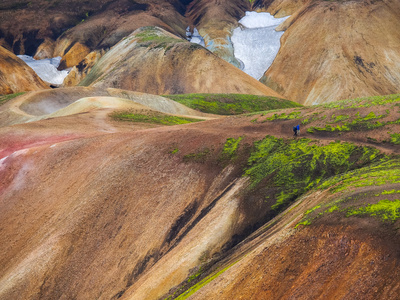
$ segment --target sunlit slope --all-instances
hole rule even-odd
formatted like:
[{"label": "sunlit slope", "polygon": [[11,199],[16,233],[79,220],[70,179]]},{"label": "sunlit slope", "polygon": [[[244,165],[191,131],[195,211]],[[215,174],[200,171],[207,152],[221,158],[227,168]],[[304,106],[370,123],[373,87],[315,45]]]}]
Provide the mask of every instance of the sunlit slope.
[{"label": "sunlit slope", "polygon": [[[324,135],[321,140],[309,140],[310,133],[301,134],[308,138],[296,139],[281,139],[269,136],[256,143],[254,152],[250,155],[245,173],[250,179],[252,191],[245,201],[255,205],[254,199],[261,196],[274,213],[282,212],[234,248],[224,257],[204,263],[190,273],[189,277],[161,298],[166,299],[184,299],[281,298],[318,299],[351,297],[356,299],[373,298],[392,299],[399,293],[398,279],[400,275],[397,269],[398,245],[398,228],[400,216],[400,175],[398,130],[400,121],[398,107],[399,95],[344,101],[327,111],[337,113],[342,109],[358,110],[358,115],[372,115],[367,111],[373,107],[377,113],[383,107],[390,108],[394,120],[380,126],[393,132],[388,138],[384,140],[383,130],[379,130],[382,139],[372,141],[368,135],[377,129],[348,130],[358,135],[352,136],[352,141],[340,142],[341,137]],[[299,123],[305,116],[282,112],[278,114],[269,113],[259,116],[258,122],[283,126],[292,120]],[[372,142],[379,147],[386,148],[385,154],[374,147],[357,146],[359,141]],[[296,202],[286,210],[282,209],[293,201]],[[308,112],[318,115],[318,110]]]},{"label": "sunlit slope", "polygon": [[119,110],[136,109],[141,105],[147,107],[148,109],[170,114],[202,116],[207,117],[206,114],[196,111],[169,99],[159,96],[136,92],[117,89],[107,89],[83,87],[74,87],[72,88],[66,88],[28,93],[14,98],[10,95],[0,107],[0,127],[16,124],[69,115],[87,112],[98,109]]},{"label": "sunlit slope", "polygon": [[199,45],[190,43],[158,27],[144,27],[137,30],[116,45],[100,59],[81,83],[82,86],[103,87],[113,87],[155,94],[213,93],[237,93],[281,97],[278,93],[267,87]]},{"label": "sunlit slope", "polygon": [[49,88],[36,74],[33,70],[15,55],[11,52],[0,46],[0,95],[10,94],[27,91],[32,91],[44,89]]},{"label": "sunlit slope", "polygon": [[[0,208],[2,212],[0,223],[0,298],[49,299],[65,298],[158,299],[177,297],[198,283],[203,286],[191,296],[198,299],[259,298],[325,298],[349,297],[390,299],[399,292],[398,280],[398,228],[397,192],[400,188],[398,132],[400,116],[398,94],[379,98],[350,100],[333,107],[298,107],[222,118],[173,126],[136,127],[141,123],[102,118],[114,126],[114,131],[96,131],[97,120],[90,114],[77,114],[0,128],[0,139],[8,141],[0,157]],[[317,131],[316,127],[324,128],[345,112],[350,116],[334,126],[349,126],[349,131]],[[372,110],[382,125],[372,128],[350,126],[369,121],[375,126]],[[293,138],[292,126],[301,125],[300,137]]]},{"label": "sunlit slope", "polygon": [[178,94],[176,95],[165,95],[165,97],[170,99],[196,110],[207,113],[212,113],[222,115],[232,115],[262,111],[302,106],[297,103],[287,100],[269,96],[246,95],[242,94]]},{"label": "sunlit slope", "polygon": [[[308,2],[293,13],[280,29],[287,29],[281,39],[281,48],[271,67],[265,73],[261,81],[283,95],[283,97],[306,105],[311,105],[358,97],[399,93],[400,79],[399,53],[400,45],[400,2],[395,0],[379,1],[326,1],[318,0]],[[273,1],[279,4],[289,9],[287,1]]]}]

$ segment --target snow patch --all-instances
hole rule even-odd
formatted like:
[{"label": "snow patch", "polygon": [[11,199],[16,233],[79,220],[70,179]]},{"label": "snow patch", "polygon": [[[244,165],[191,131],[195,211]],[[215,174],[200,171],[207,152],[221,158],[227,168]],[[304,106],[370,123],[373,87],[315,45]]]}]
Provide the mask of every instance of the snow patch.
[{"label": "snow patch", "polygon": [[199,33],[197,29],[198,28],[194,28],[193,33],[190,32],[190,27],[187,27],[186,32],[187,39],[192,43],[198,44],[204,47],[205,47],[205,44],[204,39]]},{"label": "snow patch", "polygon": [[243,18],[239,20],[239,23],[249,29],[252,28],[260,28],[273,26],[275,27],[279,25],[285,20],[289,17],[280,18],[276,18],[269,13],[265,12],[246,12],[244,17]]},{"label": "snow patch", "polygon": [[58,71],[57,68],[59,65],[61,60],[61,56],[57,57],[48,59],[36,60],[32,57],[27,55],[18,55],[18,57],[24,61],[28,66],[32,68],[41,79],[51,84],[57,85],[61,85],[68,74],[70,72],[67,70]]},{"label": "snow patch", "polygon": [[287,19],[289,17],[279,18],[275,18],[269,13],[246,12],[246,14],[239,22],[242,26],[235,29],[232,35],[232,41],[234,49],[234,56],[241,64],[241,69],[246,73],[258,80],[262,77],[265,71],[270,67],[278,52],[280,47],[280,39],[283,34],[284,33],[275,31],[276,27]]}]

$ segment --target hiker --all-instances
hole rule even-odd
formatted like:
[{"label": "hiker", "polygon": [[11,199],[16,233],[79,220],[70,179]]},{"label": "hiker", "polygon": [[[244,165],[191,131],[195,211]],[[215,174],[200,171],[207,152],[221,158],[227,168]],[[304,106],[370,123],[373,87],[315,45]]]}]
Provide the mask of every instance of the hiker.
[{"label": "hiker", "polygon": [[298,133],[300,133],[300,126],[298,125],[293,127],[294,135],[294,136],[298,136]]}]

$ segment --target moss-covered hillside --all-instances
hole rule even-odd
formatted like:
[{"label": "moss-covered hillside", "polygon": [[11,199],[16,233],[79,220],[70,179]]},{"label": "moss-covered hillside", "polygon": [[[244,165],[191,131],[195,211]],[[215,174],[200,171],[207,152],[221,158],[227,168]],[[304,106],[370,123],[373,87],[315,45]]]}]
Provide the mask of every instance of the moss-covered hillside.
[{"label": "moss-covered hillside", "polygon": [[299,124],[302,134],[308,133],[308,137],[327,139],[361,139],[361,141],[377,145],[386,143],[394,145],[399,143],[399,135],[398,126],[400,123],[400,94],[393,94],[393,95],[369,97],[346,100],[315,106],[299,108],[291,111],[277,112],[267,112],[253,119],[252,122],[283,122],[292,121],[293,124]]},{"label": "moss-covered hillside", "polygon": [[179,95],[164,95],[168,98],[185,105],[191,108],[202,112],[223,115],[234,115],[262,111],[296,107],[300,107],[300,104],[287,100],[274,97],[242,94],[181,94]]},{"label": "moss-covered hillside", "polygon": [[[400,159],[398,142],[400,129],[400,95],[392,95],[348,100],[320,106],[289,109],[242,116],[254,125],[254,131],[269,129],[281,137],[270,135],[249,145],[246,136],[228,139],[218,155],[233,165],[245,161],[242,167],[242,176],[249,179],[249,185],[243,193],[245,206],[257,206],[265,221],[254,234],[247,239],[248,243],[259,236],[268,234],[270,228],[282,222],[284,227],[290,227],[294,236],[300,236],[302,231],[323,226],[354,226],[373,235],[379,232],[384,239],[397,234],[400,227]],[[186,281],[166,295],[165,299],[185,299],[192,295],[200,295],[194,299],[200,299],[206,295],[213,294],[210,283],[232,273],[226,272],[242,261],[249,252],[242,250],[244,244],[237,246],[236,251],[243,251],[240,256],[225,257],[223,263],[202,264]],[[291,127],[296,124],[301,124],[301,137],[291,137]],[[239,284],[234,289],[244,295],[246,287]],[[234,278],[241,282],[241,275],[236,274]],[[370,224],[376,228],[372,231]],[[282,137],[282,130],[286,132]]]}]

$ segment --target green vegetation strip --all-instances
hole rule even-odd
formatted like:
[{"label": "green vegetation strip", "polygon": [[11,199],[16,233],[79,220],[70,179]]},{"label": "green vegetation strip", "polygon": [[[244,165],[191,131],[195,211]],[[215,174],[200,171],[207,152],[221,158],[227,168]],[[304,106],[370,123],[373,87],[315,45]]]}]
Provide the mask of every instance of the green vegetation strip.
[{"label": "green vegetation strip", "polygon": [[19,92],[21,93],[17,93],[5,95],[0,95],[0,105],[1,105],[12,99],[21,95],[25,94],[25,92]]},{"label": "green vegetation strip", "polygon": [[400,190],[397,190],[393,189],[388,191],[386,190],[385,190],[379,194],[377,194],[374,196],[387,195],[400,193]]},{"label": "green vegetation strip", "polygon": [[392,144],[399,145],[400,143],[400,134],[396,133],[390,135],[391,139],[390,141]]},{"label": "green vegetation strip", "polygon": [[110,115],[116,120],[135,122],[149,123],[167,125],[174,125],[185,124],[195,122],[204,121],[199,119],[181,117],[169,115],[159,114],[142,114],[126,112],[116,112]]},{"label": "green vegetation strip", "polygon": [[[388,220],[393,222],[400,218],[400,199],[387,199],[386,197],[392,196],[396,197],[396,194],[400,194],[400,190],[397,189],[383,190],[379,193],[365,192],[358,194],[354,194],[357,189],[367,187],[373,187],[374,189],[379,186],[400,183],[400,158],[395,158],[383,157],[374,163],[359,169],[350,171],[328,179],[318,186],[317,189],[325,190],[327,189],[333,194],[339,193],[339,199],[327,204],[320,204],[306,211],[302,220],[295,226],[304,225],[310,225],[312,221],[324,215],[335,211],[343,213],[347,216],[368,216],[377,217],[384,221]],[[384,195],[386,199],[378,199],[378,203],[365,203],[365,200],[375,202],[374,197],[380,197]],[[349,192],[353,193],[353,196],[343,198],[341,192]]]},{"label": "green vegetation strip", "polygon": [[276,120],[287,120],[296,119],[300,117],[301,113],[302,112],[295,111],[297,112],[292,112],[288,114],[285,113],[277,114],[272,115],[274,116],[268,117],[265,119],[271,121]]},{"label": "green vegetation strip", "polygon": [[[344,122],[342,126],[338,125],[335,127],[328,124],[324,127],[311,127],[307,129],[307,132],[312,133],[315,131],[331,131],[329,132],[337,131],[341,131],[364,130],[371,130],[387,125],[400,123],[399,121],[389,122],[381,122],[377,121],[373,122],[370,121],[382,118],[387,117],[387,114],[377,116],[374,112],[370,112],[369,114],[364,117],[360,117],[359,113],[356,114],[356,118],[350,122]],[[338,115],[339,119],[335,119],[334,124],[338,120],[342,120],[350,118],[348,116],[339,116]],[[331,117],[335,117],[334,115]]]},{"label": "green vegetation strip", "polygon": [[384,105],[392,103],[400,102],[400,94],[393,94],[391,95],[377,96],[352,99],[337,101],[330,103],[319,105],[317,106],[330,109],[342,109],[353,108],[370,107],[378,105]]},{"label": "green vegetation strip", "polygon": [[181,300],[182,300],[186,299],[192,295],[196,292],[201,288],[209,283],[218,277],[231,267],[237,263],[239,261],[236,261],[225,268],[214,274],[207,277],[195,285],[190,288],[178,297],[174,299]]},{"label": "green vegetation strip", "polygon": [[135,36],[140,47],[146,47],[153,46],[150,48],[163,48],[169,50],[174,44],[179,43],[187,43],[187,41],[179,38],[173,38],[175,37],[165,35],[164,33],[157,28],[152,26],[146,26],[148,27],[143,27],[141,32],[137,33]]},{"label": "green vegetation strip", "polygon": [[330,193],[336,193],[344,191],[348,189],[367,186],[378,186],[388,184],[400,183],[400,159],[392,159],[384,158],[377,163],[360,169],[349,172],[330,178],[321,184],[317,189],[330,189]]},{"label": "green vegetation strip", "polygon": [[361,207],[357,209],[352,209],[347,211],[347,216],[362,215],[366,215],[379,217],[380,219],[385,220],[396,221],[400,216],[400,200],[398,199],[391,201],[387,199],[384,199],[375,204],[370,204],[365,207]]},{"label": "green vegetation strip", "polygon": [[[376,217],[383,221],[389,221],[394,222],[400,218],[400,200],[398,199],[391,200],[387,199],[383,199],[378,202],[374,204],[369,204],[360,207],[340,208],[339,204],[346,201],[355,200],[351,197],[347,199],[343,199],[333,202],[335,203],[324,205],[326,206],[319,205],[311,209],[304,213],[304,218],[294,227],[296,228],[301,225],[306,226],[312,224],[312,221],[322,216],[336,211],[344,213],[346,217],[355,216],[367,216]],[[308,215],[316,211],[320,212],[313,216]]]},{"label": "green vegetation strip", "polygon": [[233,115],[278,109],[297,107],[302,106],[299,104],[291,101],[273,97],[241,94],[183,94],[179,95],[163,95],[166,97],[191,108],[202,112],[223,115]]},{"label": "green vegetation strip", "polygon": [[204,148],[204,149],[196,151],[195,153],[191,153],[184,155],[183,160],[186,162],[191,162],[189,161],[198,162],[204,163],[206,159],[212,152],[213,151],[208,148]]},{"label": "green vegetation strip", "polygon": [[[278,211],[284,208],[293,201],[306,192],[315,187],[322,182],[338,174],[345,174],[350,171],[380,160],[383,156],[377,149],[369,147],[362,147],[349,143],[335,142],[322,146],[318,145],[313,141],[309,139],[284,140],[272,136],[268,136],[260,141],[255,143],[255,148],[248,161],[248,167],[245,171],[245,175],[249,176],[251,180],[251,188],[263,186],[267,188],[271,193],[268,197],[274,197],[276,202],[271,208]],[[334,185],[334,181],[329,186]]]},{"label": "green vegetation strip", "polygon": [[226,160],[234,160],[236,157],[240,142],[244,138],[240,137],[236,139],[234,138],[228,138],[226,142],[222,151],[221,158],[221,159]]}]

